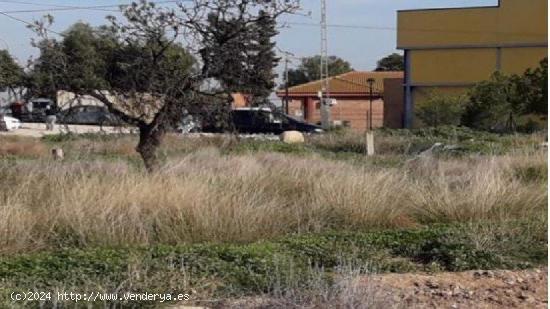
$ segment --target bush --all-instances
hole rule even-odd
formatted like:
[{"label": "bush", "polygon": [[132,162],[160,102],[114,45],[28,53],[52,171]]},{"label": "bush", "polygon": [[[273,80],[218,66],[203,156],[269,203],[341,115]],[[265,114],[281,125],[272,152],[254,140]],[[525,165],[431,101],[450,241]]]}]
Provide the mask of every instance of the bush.
[{"label": "bush", "polygon": [[[534,70],[529,69],[522,75],[507,76],[497,72],[487,81],[483,81],[472,88],[469,93],[469,101],[466,105],[465,111],[462,117],[462,124],[474,128],[492,131],[514,131],[518,130],[528,132],[537,131],[546,128],[545,119],[548,109],[548,80],[547,57],[540,62],[540,66]],[[526,117],[527,119],[520,119]]]},{"label": "bush", "polygon": [[523,114],[547,115],[548,111],[548,59],[544,58],[540,63],[539,67],[535,69],[529,69],[521,76],[513,76],[511,77],[515,90],[518,95],[514,103],[521,112]]},{"label": "bush", "polygon": [[511,119],[513,120],[517,113],[512,103],[516,95],[510,78],[497,72],[492,76],[490,80],[479,83],[470,90],[469,95],[469,101],[466,105],[465,112],[462,117],[462,124],[472,128],[491,131],[509,131],[512,127]]},{"label": "bush", "polygon": [[533,133],[541,131],[546,131],[548,125],[546,116],[542,116],[533,114],[528,115],[520,116],[517,122],[517,131],[524,133]]},{"label": "bush", "polygon": [[416,114],[423,123],[429,126],[434,127],[445,125],[456,125],[460,124],[460,119],[464,111],[465,99],[463,96],[444,96],[433,92],[435,93],[430,94],[429,98],[418,103],[416,109]]}]

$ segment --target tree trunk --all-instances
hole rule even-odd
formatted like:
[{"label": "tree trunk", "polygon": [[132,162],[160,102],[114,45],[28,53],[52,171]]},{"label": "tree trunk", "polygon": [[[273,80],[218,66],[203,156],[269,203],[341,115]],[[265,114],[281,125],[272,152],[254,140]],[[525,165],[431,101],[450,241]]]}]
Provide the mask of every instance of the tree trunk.
[{"label": "tree trunk", "polygon": [[156,126],[148,125],[144,125],[139,127],[139,141],[138,145],[136,149],[141,156],[144,162],[144,164],[149,174],[158,170],[160,166],[160,161],[157,152],[158,148],[161,144],[164,137],[166,133],[163,129]]}]

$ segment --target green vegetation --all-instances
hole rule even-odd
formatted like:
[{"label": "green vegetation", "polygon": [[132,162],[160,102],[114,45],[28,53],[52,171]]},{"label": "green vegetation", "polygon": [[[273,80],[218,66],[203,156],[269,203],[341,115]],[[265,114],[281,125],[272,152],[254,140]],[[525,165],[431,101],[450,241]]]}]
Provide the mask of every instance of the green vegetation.
[{"label": "green vegetation", "polygon": [[427,99],[418,103],[416,107],[416,115],[422,122],[424,124],[431,127],[437,127],[443,125],[460,125],[460,121],[465,108],[466,98],[461,96],[444,96],[433,92]]},{"label": "green vegetation", "polygon": [[389,55],[385,57],[384,57],[377,61],[377,66],[375,70],[376,71],[404,71],[405,69],[404,60],[404,56],[400,54],[396,53],[393,53]]},{"label": "green vegetation", "polygon": [[[452,156],[477,155],[503,155],[536,150],[544,140],[544,136],[540,134],[502,134],[476,130],[465,127],[449,126],[439,126],[407,130],[379,129],[376,133],[375,143],[378,154],[382,156],[392,156],[391,160],[416,154],[429,148],[436,143],[456,146],[454,150],[445,153]],[[321,135],[313,135],[308,137],[305,144],[286,144],[278,141],[268,140],[238,139],[228,136],[192,138],[168,136],[166,145],[162,146],[161,152],[165,157],[174,157],[187,154],[202,148],[218,148],[227,155],[263,152],[272,152],[302,156],[317,155],[330,159],[349,161],[365,161],[365,138],[363,134],[345,130],[340,130]],[[137,137],[130,135],[84,134],[59,134],[43,136],[41,140],[49,147],[60,147],[71,152],[71,150],[82,152],[83,148],[94,150],[93,154],[105,154],[129,156],[137,156],[134,149]]]},{"label": "green vegetation", "polygon": [[545,130],[547,126],[548,100],[547,94],[548,90],[548,62],[546,58],[540,62],[539,68],[529,69],[522,75],[507,75],[497,72],[488,80],[479,83],[469,90],[465,96],[445,96],[435,92],[430,94],[426,100],[418,102],[416,108],[416,114],[423,125],[435,127],[445,125],[461,125],[478,130],[497,132],[521,132],[530,133]]},{"label": "green vegetation", "polygon": [[[290,69],[288,72],[288,86],[290,87],[303,84],[312,81],[320,80],[320,71],[321,55],[316,55],[314,56],[302,58],[299,66],[295,69]],[[328,63],[328,72],[329,76],[334,76],[354,71],[349,62],[337,56],[329,56]]]},{"label": "green vegetation", "polygon": [[24,70],[14,59],[7,50],[0,50],[0,92],[8,92],[9,95],[21,96],[21,88],[26,86],[25,84],[26,82],[24,74]]},{"label": "green vegetation", "polygon": [[[479,269],[516,269],[537,267],[546,263],[547,161],[543,134],[498,134],[459,127],[442,126],[411,130],[377,130],[376,135],[377,156],[367,158],[364,153],[364,135],[346,131],[309,136],[304,145],[288,145],[278,141],[243,139],[232,136],[201,137],[168,135],[160,150],[164,163],[158,174],[147,174],[135,150],[136,136],[95,134],[50,136],[39,139],[8,136],[0,137],[0,245],[0,307],[12,306],[7,293],[27,290],[66,291],[190,293],[195,304],[217,307],[218,300],[268,294],[285,299],[287,292],[313,290],[311,295],[323,295],[339,287],[343,269],[351,268],[355,277],[367,273],[426,271],[434,272]],[[66,155],[63,161],[51,162],[49,149],[61,147]],[[120,307],[155,307],[157,302],[117,302]],[[427,157],[417,155],[437,143],[452,147],[440,149]],[[19,303],[20,307],[38,307],[39,303]]]},{"label": "green vegetation", "polygon": [[311,268],[322,269],[324,280],[332,280],[331,273],[344,264],[368,265],[365,271],[382,272],[432,271],[454,271],[475,269],[516,268],[531,267],[546,264],[546,238],[545,221],[540,223],[509,222],[498,225],[486,222],[462,225],[439,225],[409,230],[386,230],[370,232],[349,232],[337,231],[320,234],[290,236],[271,241],[263,241],[250,244],[205,244],[168,246],[68,249],[50,252],[0,257],[0,276],[5,280],[0,285],[0,291],[29,289],[54,290],[69,287],[77,291],[94,286],[104,291],[131,289],[136,292],[180,292],[186,289],[203,289],[193,300],[199,300],[207,296],[214,297],[260,293],[266,293],[275,288],[286,288],[306,285]]}]

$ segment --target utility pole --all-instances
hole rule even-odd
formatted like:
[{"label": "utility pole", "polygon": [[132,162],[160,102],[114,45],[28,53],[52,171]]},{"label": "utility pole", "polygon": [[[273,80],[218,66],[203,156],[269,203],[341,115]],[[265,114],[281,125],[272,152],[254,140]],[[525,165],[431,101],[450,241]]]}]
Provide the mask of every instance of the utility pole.
[{"label": "utility pole", "polygon": [[329,83],[328,56],[328,36],[327,17],[327,13],[326,0],[321,0],[321,49],[320,72],[320,78],[323,82],[320,97],[321,121],[323,129],[330,129],[331,116],[330,105],[331,105]]},{"label": "utility pole", "polygon": [[367,82],[369,86],[369,130],[372,131],[373,129],[373,86],[375,82],[376,81],[372,78],[368,78]]},{"label": "utility pole", "polygon": [[285,73],[285,91],[284,106],[284,110],[285,114],[289,115],[289,73],[288,71],[289,57],[287,53],[285,53],[285,69],[284,67]]},{"label": "utility pole", "polygon": [[371,156],[375,154],[374,145],[373,119],[373,86],[376,80],[372,78],[368,78],[367,82],[369,86],[369,103],[368,122],[368,126],[366,132],[366,144],[367,156]]}]

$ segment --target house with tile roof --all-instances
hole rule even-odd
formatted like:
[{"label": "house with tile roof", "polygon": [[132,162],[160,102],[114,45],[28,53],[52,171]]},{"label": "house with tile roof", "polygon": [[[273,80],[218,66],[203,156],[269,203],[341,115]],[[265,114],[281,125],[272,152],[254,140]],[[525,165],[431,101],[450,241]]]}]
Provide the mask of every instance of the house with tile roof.
[{"label": "house with tile roof", "polygon": [[[400,128],[403,124],[403,96],[404,72],[377,72],[353,71],[329,78],[329,96],[333,99],[335,104],[330,107],[332,125],[348,127],[357,131],[363,131],[370,127],[369,121],[372,112],[372,128],[384,127]],[[314,124],[320,124],[321,117],[319,93],[322,89],[323,81],[319,80],[288,88],[288,94],[283,90],[277,92],[277,96],[285,102],[288,98],[288,106],[285,106],[287,113],[293,117]],[[369,79],[374,79],[372,97],[370,92]],[[372,99],[372,111],[370,108]]]}]

